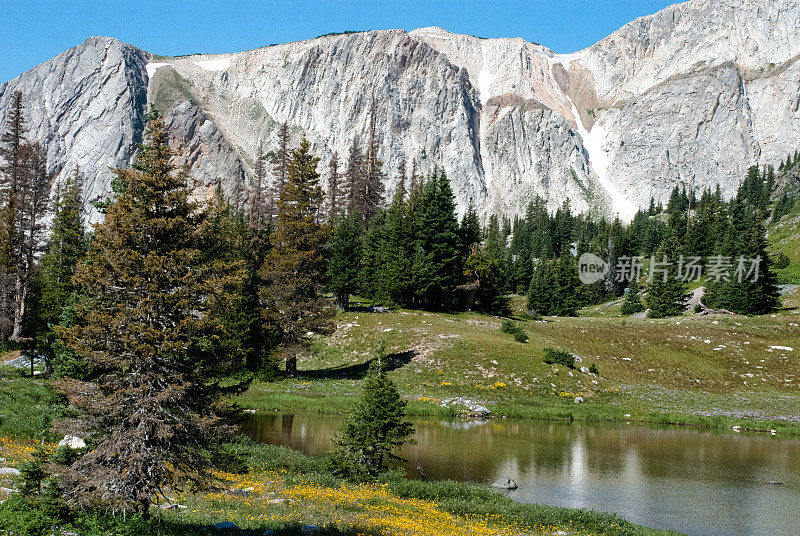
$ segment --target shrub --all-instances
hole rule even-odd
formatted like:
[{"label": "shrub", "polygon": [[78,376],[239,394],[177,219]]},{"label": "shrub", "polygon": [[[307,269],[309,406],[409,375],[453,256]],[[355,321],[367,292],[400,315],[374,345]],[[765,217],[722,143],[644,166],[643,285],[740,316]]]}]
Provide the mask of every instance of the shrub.
[{"label": "shrub", "polygon": [[544,353],[543,362],[546,364],[559,364],[567,367],[573,369],[575,368],[575,356],[569,352],[552,348],[545,348]]},{"label": "shrub", "polygon": [[515,341],[524,343],[528,341],[528,336],[521,327],[512,321],[507,320],[502,322],[500,329],[501,332],[510,334],[514,337]]},{"label": "shrub", "polygon": [[589,367],[588,369],[590,373],[595,374],[599,374],[599,370],[597,365],[596,363],[592,363]]},{"label": "shrub", "polygon": [[773,267],[777,269],[783,269],[788,267],[790,263],[789,257],[785,253],[781,252],[774,258]]},{"label": "shrub", "polygon": [[39,536],[51,533],[51,528],[60,524],[60,520],[48,515],[40,508],[35,500],[29,499],[19,494],[14,494],[0,506],[0,526],[10,534],[17,536]]},{"label": "shrub", "polygon": [[543,319],[541,315],[537,313],[534,309],[528,309],[527,312],[522,315],[523,318],[527,320],[537,321],[541,321]]}]

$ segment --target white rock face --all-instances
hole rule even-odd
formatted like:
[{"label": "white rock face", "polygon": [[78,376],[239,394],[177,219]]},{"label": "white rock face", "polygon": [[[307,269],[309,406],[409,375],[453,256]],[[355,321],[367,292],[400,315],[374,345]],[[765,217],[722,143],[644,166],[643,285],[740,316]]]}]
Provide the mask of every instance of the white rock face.
[{"label": "white rock face", "polygon": [[699,189],[719,185],[726,196],[734,193],[748,165],[777,162],[797,147],[800,131],[800,5],[799,0],[692,0],[636,20],[586,50],[564,55],[521,39],[486,39],[454,34],[440,28],[376,31],[330,36],[233,54],[157,57],[111,38],[92,38],[0,87],[0,124],[4,119],[12,91],[23,91],[31,135],[47,144],[50,171],[60,179],[79,165],[86,177],[86,199],[104,198],[109,192],[113,166],[129,165],[142,136],[148,104],[164,111],[176,144],[201,185],[198,196],[207,196],[219,178],[229,195],[251,184],[253,156],[260,141],[273,150],[277,123],[287,121],[294,142],[305,134],[324,165],[335,150],[343,156],[354,139],[364,140],[371,101],[377,103],[377,128],[382,137],[380,155],[389,174],[387,192],[392,193],[401,160],[415,161],[423,174],[439,164],[449,174],[461,211],[472,200],[486,213],[520,214],[534,195],[544,196],[553,210],[569,198],[572,210],[595,210],[629,219],[638,207],[666,198],[676,183]]},{"label": "white rock face", "polygon": [[142,135],[147,103],[147,75],[145,69],[149,54],[111,38],[93,37],[76,47],[0,86],[0,122],[4,127],[9,103],[13,92],[18,89],[23,93],[29,138],[39,140],[45,145],[48,155],[48,170],[60,179],[72,173],[78,165],[85,181],[84,198],[88,200],[104,197],[109,191],[113,176],[108,167],[129,165]]}]

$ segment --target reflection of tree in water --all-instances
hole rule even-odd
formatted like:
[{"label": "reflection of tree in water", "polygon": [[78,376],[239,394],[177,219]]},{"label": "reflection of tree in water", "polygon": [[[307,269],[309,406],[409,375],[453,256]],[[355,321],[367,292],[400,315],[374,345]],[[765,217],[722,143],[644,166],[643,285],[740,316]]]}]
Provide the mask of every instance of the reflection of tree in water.
[{"label": "reflection of tree in water", "polygon": [[290,437],[292,432],[294,420],[294,414],[285,414],[281,416],[281,432],[284,437]]},{"label": "reflection of tree in water", "polygon": [[[485,484],[509,475],[521,485],[513,496],[519,500],[569,506],[583,506],[622,513],[644,524],[683,527],[683,532],[700,533],[712,526],[719,534],[776,534],[798,517],[784,506],[795,503],[800,484],[800,441],[706,432],[685,428],[654,428],[622,424],[596,424],[492,419],[484,423],[421,418],[414,421],[418,445],[406,446],[399,454],[409,461],[404,467],[409,478],[419,478],[418,461],[429,479],[451,479]],[[336,432],[344,417],[339,415],[257,413],[246,423],[245,432],[257,440],[289,446],[319,456],[331,448],[330,436]],[[783,486],[767,485],[770,480],[785,482]],[[759,530],[742,529],[746,525]]]},{"label": "reflection of tree in water", "polygon": [[[800,479],[796,462],[800,457],[800,443],[761,437],[736,436],[673,428],[651,428],[631,425],[566,423],[493,419],[488,421],[448,421],[421,418],[415,421],[417,445],[407,446],[400,453],[408,462],[405,467],[410,478],[418,478],[417,461],[423,466],[429,479],[446,478],[476,482],[489,482],[500,476],[499,472],[513,468],[521,475],[552,478],[569,473],[575,463],[583,464],[584,472],[597,478],[616,478],[633,470],[643,479],[681,478],[730,484],[784,479],[786,473]],[[245,433],[260,441],[287,445],[317,456],[331,449],[330,439],[344,418],[338,415],[258,413],[245,424]],[[573,447],[579,441],[582,447],[580,459],[574,459]],[[764,476],[763,467],[777,468],[775,477]]]}]

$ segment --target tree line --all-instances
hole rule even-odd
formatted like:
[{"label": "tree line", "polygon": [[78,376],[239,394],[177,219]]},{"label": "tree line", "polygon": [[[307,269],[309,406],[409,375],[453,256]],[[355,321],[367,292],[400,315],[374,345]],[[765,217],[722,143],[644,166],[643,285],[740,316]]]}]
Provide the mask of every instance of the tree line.
[{"label": "tree line", "polygon": [[[421,177],[413,163],[398,170],[397,186],[387,207],[383,186],[386,173],[378,156],[374,104],[364,146],[353,143],[341,172],[337,154],[328,162],[328,194],[320,186],[319,160],[304,137],[292,148],[287,124],[280,126],[277,149],[267,155],[259,147],[251,191],[236,185],[227,197],[219,185],[210,200],[192,199],[188,167],[176,167],[163,117],[156,111],[149,113],[145,139],[131,168],[115,169],[111,198],[95,204],[105,218],[90,230],[85,229],[81,171],[75,168],[56,189],[48,209],[50,185],[44,148],[26,138],[22,95],[16,93],[0,145],[0,212],[3,338],[28,345],[30,354],[42,357],[71,413],[59,423],[60,430],[91,439],[93,447],[57,470],[65,500],[78,505],[104,504],[146,515],[154,498],[186,486],[197,489],[209,486],[215,447],[229,430],[235,412],[225,401],[247,387],[254,374],[274,375],[281,360],[288,376],[296,373],[297,354],[307,349],[316,336],[332,332],[335,306],[349,307],[354,294],[373,303],[440,310],[471,308],[499,314],[508,313],[508,293],[527,292],[531,314],[571,315],[581,306],[627,293],[626,303],[635,308],[639,286],[611,277],[588,286],[578,283],[576,260],[583,251],[602,255],[612,266],[625,257],[685,253],[763,256],[763,276],[754,283],[727,280],[708,286],[709,302],[743,312],[766,312],[777,305],[777,294],[764,243],[764,222],[770,210],[774,175],[771,169],[751,169],[733,200],[724,201],[719,191],[704,191],[699,199],[676,188],[666,208],[654,205],[638,213],[631,224],[572,214],[568,201],[552,214],[542,198],[531,201],[524,216],[513,220],[491,216],[483,227],[472,204],[459,220],[449,179],[441,168]],[[365,465],[378,472],[390,447],[408,439],[409,427],[401,421],[402,407],[379,365],[370,374],[371,380],[393,405],[391,420],[398,433],[384,436],[369,454],[359,446],[373,424],[356,420],[344,428],[338,444],[348,466]],[[673,268],[646,288],[645,302],[658,314],[675,314],[681,311],[684,287]],[[43,226],[46,216],[53,217],[48,237]]]}]

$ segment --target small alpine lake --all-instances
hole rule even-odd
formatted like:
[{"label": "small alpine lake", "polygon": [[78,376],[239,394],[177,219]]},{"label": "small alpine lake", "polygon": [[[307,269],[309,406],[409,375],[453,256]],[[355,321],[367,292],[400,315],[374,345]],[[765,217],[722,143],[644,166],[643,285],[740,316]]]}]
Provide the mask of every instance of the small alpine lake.
[{"label": "small alpine lake", "polygon": [[[482,484],[509,477],[518,483],[518,490],[506,492],[517,501],[617,512],[629,521],[649,527],[674,530],[694,536],[798,536],[800,532],[800,440],[673,427],[667,428],[620,423],[568,423],[506,419],[477,421],[430,418],[409,418],[415,425],[417,444],[404,447],[400,454],[409,461],[403,465],[409,478],[419,478],[418,462],[429,480],[446,479]],[[248,416],[244,431],[256,441],[291,447],[313,455],[322,455],[332,447],[330,439],[344,419],[343,415],[259,412]]]}]

